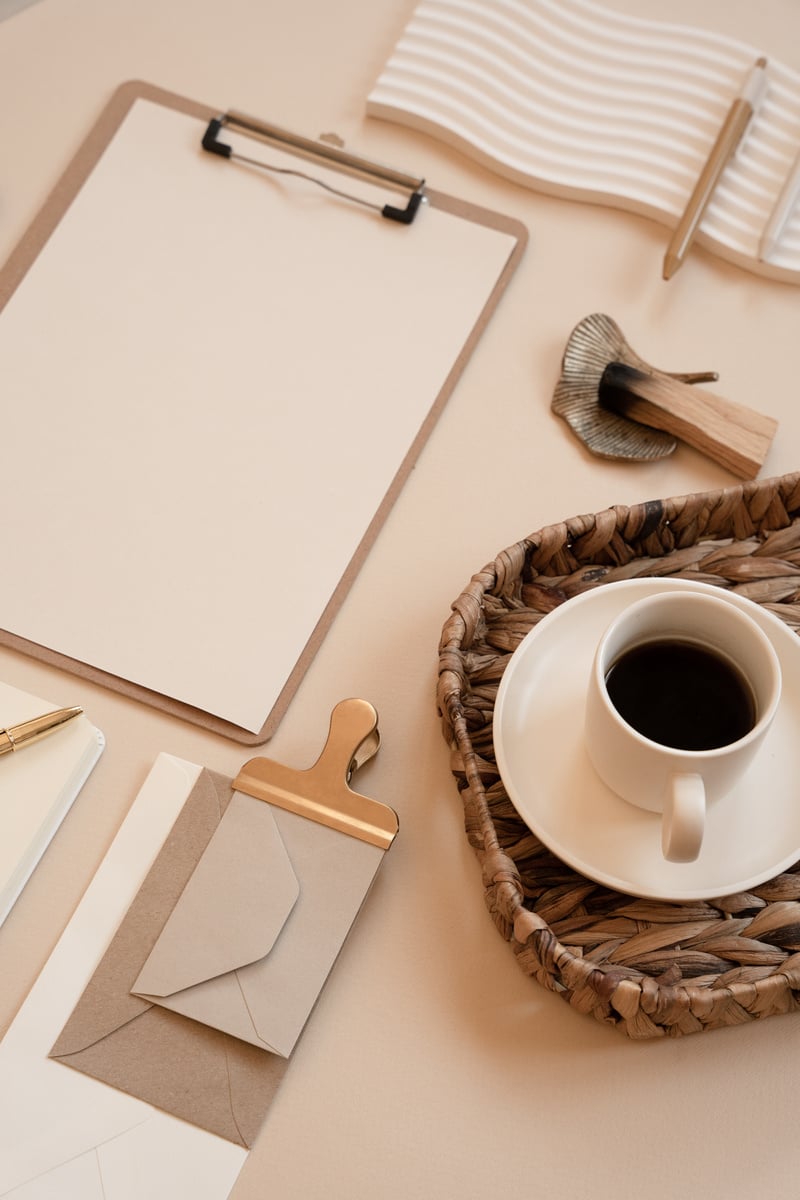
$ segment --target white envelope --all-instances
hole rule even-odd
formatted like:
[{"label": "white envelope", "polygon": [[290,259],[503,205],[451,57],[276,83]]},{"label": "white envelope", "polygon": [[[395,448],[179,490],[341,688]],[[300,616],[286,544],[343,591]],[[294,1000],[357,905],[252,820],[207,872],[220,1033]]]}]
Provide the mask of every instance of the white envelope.
[{"label": "white envelope", "polygon": [[195,782],[201,768],[163,753],[156,761],[98,871],[30,993],[0,1045],[0,1197],[21,1200],[168,1200],[187,1196],[195,1200],[222,1200],[229,1195],[248,1153],[245,1149],[178,1119],[47,1057],[49,1052],[136,893]]},{"label": "white envelope", "polygon": [[218,826],[130,991],[135,995],[285,1058],[291,1054],[370,888],[386,851],[381,848],[235,790]]}]

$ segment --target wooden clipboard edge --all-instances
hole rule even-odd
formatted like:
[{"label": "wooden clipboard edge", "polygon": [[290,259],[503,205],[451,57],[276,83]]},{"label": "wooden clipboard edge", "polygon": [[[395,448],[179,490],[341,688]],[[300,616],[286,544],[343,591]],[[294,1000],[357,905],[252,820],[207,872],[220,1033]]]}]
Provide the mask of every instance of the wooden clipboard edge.
[{"label": "wooden clipboard edge", "polygon": [[[436,208],[511,235],[515,243],[494,288],[344,572],[259,732],[254,733],[195,707],[0,628],[0,644],[173,716],[245,745],[260,746],[272,737],[320,646],[450,396],[476,344],[496,308],[527,246],[528,230],[520,221],[433,190],[426,190],[429,203]],[[136,100],[145,99],[207,122],[222,111],[140,80],[130,80],[117,88],[0,271],[0,313],[4,308],[87,180]]]}]

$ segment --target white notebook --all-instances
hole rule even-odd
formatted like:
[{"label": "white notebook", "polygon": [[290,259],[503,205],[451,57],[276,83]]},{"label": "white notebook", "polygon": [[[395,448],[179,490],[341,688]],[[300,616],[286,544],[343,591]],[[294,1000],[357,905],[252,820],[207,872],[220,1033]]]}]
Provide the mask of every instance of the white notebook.
[{"label": "white notebook", "polygon": [[[0,757],[0,924],[4,921],[101,754],[104,746],[103,736],[82,713],[50,735],[28,746]],[[14,725],[58,708],[60,704],[39,698],[0,682],[0,728]]]}]

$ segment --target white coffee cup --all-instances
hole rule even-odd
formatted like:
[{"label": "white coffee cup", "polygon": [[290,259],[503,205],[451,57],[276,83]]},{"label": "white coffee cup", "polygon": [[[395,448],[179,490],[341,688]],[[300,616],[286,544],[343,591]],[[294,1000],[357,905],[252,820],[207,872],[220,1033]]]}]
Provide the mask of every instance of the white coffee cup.
[{"label": "white coffee cup", "polygon": [[[781,691],[780,662],[769,638],[748,614],[724,598],[688,591],[652,595],[625,608],[605,631],[597,649],[588,686],[585,721],[585,745],[599,778],[623,799],[640,808],[662,813],[662,850],[665,858],[679,863],[697,859],[704,835],[707,804],[718,802],[739,780],[764,741],[778,705]],[[632,684],[617,702],[628,714],[623,717],[608,692],[622,665]],[[713,680],[718,685],[719,704],[702,703],[702,695]],[[698,651],[713,656],[691,672],[687,669]],[[731,708],[737,720],[728,714],[728,698],[734,694],[741,703]],[[699,745],[663,744],[662,739],[679,741],[681,736]],[[713,734],[722,744],[699,748]],[[743,716],[749,690],[752,709],[749,719]],[[677,717],[687,717],[687,726],[676,733]],[[670,677],[670,685],[659,688],[653,681]],[[736,674],[732,680],[723,673],[732,667]],[[710,728],[720,720],[724,728]]]}]

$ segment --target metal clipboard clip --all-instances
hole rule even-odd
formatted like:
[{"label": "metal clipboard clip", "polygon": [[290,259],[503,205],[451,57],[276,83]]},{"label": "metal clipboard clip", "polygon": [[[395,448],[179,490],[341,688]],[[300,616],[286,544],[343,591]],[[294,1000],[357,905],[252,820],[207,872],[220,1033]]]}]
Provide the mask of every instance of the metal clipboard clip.
[{"label": "metal clipboard clip", "polygon": [[[202,148],[208,152],[264,170],[305,179],[343,198],[377,211],[385,218],[407,225],[412,223],[424,198],[424,180],[374,163],[337,147],[305,138],[236,111],[231,111],[210,121],[202,140]],[[238,152],[231,145],[220,140],[223,128],[257,139],[284,151],[373,184],[387,185],[409,195],[405,209],[389,203],[381,205],[335,187],[323,180],[300,170],[277,166]]]},{"label": "metal clipboard clip", "polygon": [[313,767],[297,770],[263,757],[254,758],[245,763],[233,783],[234,790],[267,802],[385,850],[390,847],[398,831],[398,820],[396,812],[384,803],[356,792],[349,785],[355,771],[376,754],[380,744],[377,713],[368,701],[358,698],[349,698],[338,703],[332,711],[328,737],[319,757]]}]

